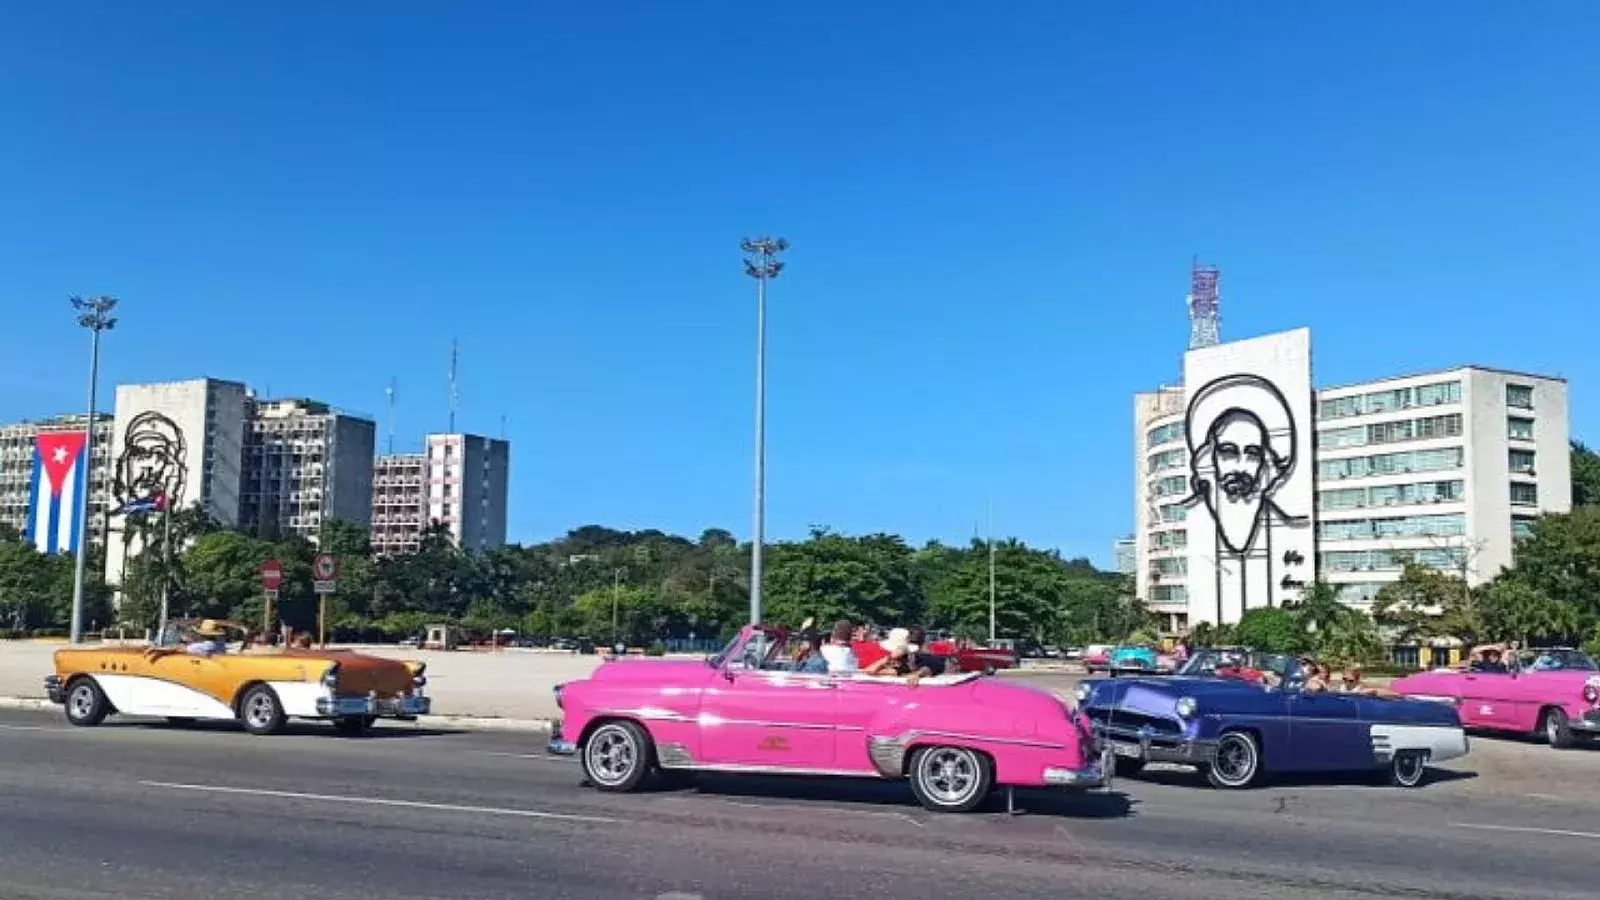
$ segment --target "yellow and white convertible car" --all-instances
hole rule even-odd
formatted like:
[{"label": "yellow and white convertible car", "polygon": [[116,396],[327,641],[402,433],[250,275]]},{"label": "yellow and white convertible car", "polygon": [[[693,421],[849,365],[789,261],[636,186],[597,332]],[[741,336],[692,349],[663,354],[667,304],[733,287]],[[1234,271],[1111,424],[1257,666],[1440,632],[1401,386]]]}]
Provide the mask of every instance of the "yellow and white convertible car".
[{"label": "yellow and white convertible car", "polygon": [[280,732],[289,718],[331,721],[342,735],[360,735],[379,718],[411,719],[430,713],[430,700],[425,694],[425,662],[391,660],[344,650],[320,650],[251,646],[247,629],[235,623],[207,619],[198,623],[179,621],[169,623],[152,647],[63,648],[54,653],[55,672],[44,680],[50,700],[64,705],[68,722],[84,728],[100,724],[107,715],[166,717],[169,721],[237,720],[252,734],[265,735]]}]

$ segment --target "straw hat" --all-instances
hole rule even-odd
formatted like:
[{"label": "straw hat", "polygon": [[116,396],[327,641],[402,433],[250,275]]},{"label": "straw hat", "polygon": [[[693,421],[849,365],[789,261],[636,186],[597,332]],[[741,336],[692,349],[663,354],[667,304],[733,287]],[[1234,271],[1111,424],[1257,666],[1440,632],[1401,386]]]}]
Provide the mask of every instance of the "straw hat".
[{"label": "straw hat", "polygon": [[224,636],[226,632],[218,622],[210,619],[206,619],[201,621],[196,630],[196,633],[204,637],[217,637]]},{"label": "straw hat", "polygon": [[891,654],[909,652],[909,630],[904,628],[895,628],[890,631],[888,635],[879,645]]}]

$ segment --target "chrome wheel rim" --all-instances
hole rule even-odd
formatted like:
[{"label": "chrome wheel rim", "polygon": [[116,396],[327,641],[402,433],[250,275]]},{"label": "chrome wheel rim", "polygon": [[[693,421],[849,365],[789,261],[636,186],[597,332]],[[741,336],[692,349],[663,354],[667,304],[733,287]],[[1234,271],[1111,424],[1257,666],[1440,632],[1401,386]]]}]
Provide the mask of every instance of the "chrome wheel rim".
[{"label": "chrome wheel rim", "polygon": [[1395,758],[1395,773],[1398,781],[1407,786],[1412,786],[1420,781],[1425,767],[1423,759],[1420,755],[1406,754]]},{"label": "chrome wheel rim", "polygon": [[69,698],[69,710],[73,718],[78,719],[88,718],[94,708],[94,690],[89,684],[81,684],[73,689]]},{"label": "chrome wheel rim", "polygon": [[631,735],[625,730],[616,726],[604,726],[590,738],[585,754],[591,778],[604,785],[614,785],[622,783],[633,773],[638,764],[638,749]]},{"label": "chrome wheel rim", "polygon": [[276,706],[271,696],[263,692],[258,692],[250,697],[246,704],[245,715],[247,723],[257,728],[265,728],[272,724],[276,711]]},{"label": "chrome wheel rim", "polygon": [[940,805],[958,805],[969,800],[977,788],[980,780],[977,760],[971,752],[952,748],[939,748],[923,754],[919,767],[919,780],[925,792]]},{"label": "chrome wheel rim", "polygon": [[1545,730],[1548,741],[1553,744],[1559,741],[1560,737],[1560,727],[1556,713],[1551,712],[1546,714],[1545,721]]},{"label": "chrome wheel rim", "polygon": [[1244,784],[1252,776],[1255,767],[1254,750],[1247,740],[1237,736],[1231,735],[1224,738],[1218,746],[1213,764],[1213,770],[1220,781],[1231,785]]}]

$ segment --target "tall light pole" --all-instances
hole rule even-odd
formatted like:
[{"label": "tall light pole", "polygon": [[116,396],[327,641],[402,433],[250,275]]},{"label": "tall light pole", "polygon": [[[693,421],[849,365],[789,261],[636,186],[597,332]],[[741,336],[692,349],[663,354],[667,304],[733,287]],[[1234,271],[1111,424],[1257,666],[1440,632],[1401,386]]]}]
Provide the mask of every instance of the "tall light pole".
[{"label": "tall light pole", "polygon": [[83,464],[86,468],[84,483],[86,488],[76,500],[78,504],[77,550],[75,564],[73,600],[69,636],[71,644],[82,643],[83,612],[86,565],[89,548],[88,533],[90,498],[93,493],[93,457],[98,375],[98,356],[101,333],[113,329],[117,320],[110,315],[117,304],[115,299],[105,296],[90,299],[74,296],[70,301],[78,317],[78,324],[92,331],[91,366],[88,390],[88,410]]},{"label": "tall light pole", "polygon": [[755,626],[761,622],[763,574],[765,461],[765,364],[766,342],[766,292],[768,280],[778,276],[785,265],[776,256],[790,247],[786,239],[763,237],[741,240],[745,273],[757,280],[757,352],[755,442],[755,471],[753,525],[750,583],[750,623]]},{"label": "tall light pole", "polygon": [[989,610],[989,646],[993,647],[997,638],[996,570],[996,561],[993,534],[993,508],[992,500],[989,504],[988,517],[988,529],[989,533],[988,542]]}]

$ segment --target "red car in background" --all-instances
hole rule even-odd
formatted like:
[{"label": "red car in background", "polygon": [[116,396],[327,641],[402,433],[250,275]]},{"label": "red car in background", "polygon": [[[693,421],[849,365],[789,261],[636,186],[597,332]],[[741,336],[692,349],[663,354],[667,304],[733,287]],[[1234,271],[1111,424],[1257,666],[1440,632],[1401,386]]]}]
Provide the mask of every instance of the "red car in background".
[{"label": "red car in background", "polygon": [[[999,670],[1018,668],[1021,659],[1015,650],[1001,647],[992,648],[978,647],[947,639],[932,639],[922,647],[921,652],[954,661],[954,672],[962,673],[979,672],[990,676]],[[857,641],[851,644],[859,666],[865,668],[885,656],[886,652],[878,641]]]}]

